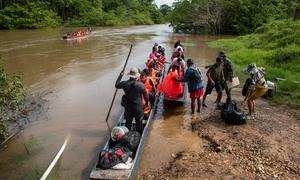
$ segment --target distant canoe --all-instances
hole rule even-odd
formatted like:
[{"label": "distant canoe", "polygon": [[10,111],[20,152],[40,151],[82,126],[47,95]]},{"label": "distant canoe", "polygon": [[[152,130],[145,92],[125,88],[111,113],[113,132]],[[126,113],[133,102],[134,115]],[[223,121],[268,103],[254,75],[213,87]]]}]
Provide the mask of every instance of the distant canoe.
[{"label": "distant canoe", "polygon": [[[80,38],[85,37],[91,34],[92,31],[87,29],[80,35],[76,35],[79,33],[77,32],[68,34],[64,34],[62,37],[62,39],[67,40],[74,40]],[[72,35],[73,34],[75,35]]]}]

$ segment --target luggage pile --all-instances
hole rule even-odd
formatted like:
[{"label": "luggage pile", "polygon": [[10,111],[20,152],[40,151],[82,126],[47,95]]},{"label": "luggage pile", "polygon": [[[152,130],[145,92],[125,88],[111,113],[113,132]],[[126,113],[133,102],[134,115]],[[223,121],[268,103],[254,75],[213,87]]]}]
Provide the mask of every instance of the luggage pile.
[{"label": "luggage pile", "polygon": [[132,166],[132,160],[134,159],[141,137],[141,135],[136,131],[129,131],[125,126],[122,126],[118,127],[114,127],[112,131],[110,140],[108,141],[110,149],[106,150],[102,150],[99,154],[99,158],[96,167],[102,169],[130,169]]}]

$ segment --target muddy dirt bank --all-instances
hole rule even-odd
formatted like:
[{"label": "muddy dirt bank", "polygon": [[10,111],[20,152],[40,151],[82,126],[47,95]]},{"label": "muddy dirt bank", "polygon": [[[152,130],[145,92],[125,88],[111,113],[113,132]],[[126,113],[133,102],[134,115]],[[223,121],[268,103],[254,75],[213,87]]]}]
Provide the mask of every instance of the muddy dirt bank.
[{"label": "muddy dirt bank", "polygon": [[[190,130],[194,132],[195,136],[199,136],[199,141],[202,141],[200,151],[190,151],[187,147],[184,151],[172,155],[173,159],[165,166],[155,170],[151,170],[139,178],[144,179],[229,179],[289,179],[298,179],[300,175],[300,137],[299,114],[287,106],[272,106],[265,100],[259,99],[256,104],[257,108],[257,114],[255,120],[248,120],[247,124],[239,126],[230,126],[225,124],[221,119],[219,110],[213,109],[199,115],[194,116],[191,122]],[[237,93],[235,97],[239,107],[245,112],[247,112],[246,105],[241,104],[242,98]],[[212,96],[209,101],[213,100]]]}]

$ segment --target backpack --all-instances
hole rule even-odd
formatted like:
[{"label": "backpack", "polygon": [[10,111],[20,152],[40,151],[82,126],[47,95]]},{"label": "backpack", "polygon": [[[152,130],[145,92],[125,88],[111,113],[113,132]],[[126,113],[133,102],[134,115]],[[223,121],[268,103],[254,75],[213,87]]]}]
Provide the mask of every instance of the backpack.
[{"label": "backpack", "polygon": [[242,95],[245,96],[247,95],[248,90],[251,83],[251,78],[248,78],[245,82],[245,83],[242,90]]},{"label": "backpack", "polygon": [[138,147],[141,137],[140,133],[136,131],[130,131],[128,132],[124,135],[120,141],[121,145],[127,148],[132,152],[135,154],[136,151]]},{"label": "backpack", "polygon": [[199,68],[195,66],[195,67],[192,68],[194,72],[194,77],[196,82],[201,83],[202,81],[202,76],[201,72]]},{"label": "backpack", "polygon": [[109,151],[103,150],[99,153],[99,158],[96,167],[102,169],[109,169],[116,165],[120,163],[124,163],[128,160],[130,153],[130,152],[127,148],[119,146],[117,146],[113,148],[108,150]]}]

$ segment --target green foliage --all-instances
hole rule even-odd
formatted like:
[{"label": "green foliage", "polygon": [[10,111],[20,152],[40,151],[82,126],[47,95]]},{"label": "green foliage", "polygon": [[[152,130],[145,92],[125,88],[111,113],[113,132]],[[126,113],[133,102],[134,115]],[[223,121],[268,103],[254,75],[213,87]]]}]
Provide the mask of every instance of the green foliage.
[{"label": "green foliage", "polygon": [[43,9],[35,4],[33,3],[28,3],[28,5],[22,6],[20,4],[14,3],[8,6],[7,6],[2,10],[0,10],[0,29],[20,29],[18,28],[27,29],[42,28],[52,26],[56,26],[60,24],[61,20],[53,11],[49,10]]},{"label": "green foliage", "polygon": [[21,76],[19,75],[10,75],[6,73],[3,69],[4,68],[0,68],[0,140],[2,140],[6,138],[7,134],[7,122],[12,116],[14,114],[18,112],[20,107],[24,102],[26,93],[23,85],[21,80]]},{"label": "green foliage", "polygon": [[173,11],[169,13],[169,20],[175,31],[197,33],[222,34],[241,34],[252,33],[256,29],[264,24],[264,23],[279,19],[285,19],[292,16],[295,11],[295,9],[300,7],[300,2],[297,0],[182,0],[177,2]]},{"label": "green foliage", "polygon": [[300,105],[300,91],[299,93],[300,84],[295,82],[300,81],[300,45],[299,41],[300,33],[300,21],[286,20],[278,20],[264,25],[261,27],[255,30],[255,33],[246,36],[242,36],[234,39],[224,39],[209,43],[210,46],[226,49],[232,49],[228,56],[234,62],[236,69],[236,74],[245,79],[246,75],[242,74],[242,69],[250,63],[255,63],[259,66],[266,67],[267,79],[274,81],[277,76],[288,80],[280,83],[279,89],[282,92],[289,92],[292,94],[288,96],[284,93],[280,94],[274,99],[277,101],[284,100],[295,104]]},{"label": "green foliage", "polygon": [[172,10],[171,7],[166,4],[162,4],[159,9],[159,10],[162,14],[163,15],[165,16]]},{"label": "green foliage", "polygon": [[0,29],[42,28],[60,25],[62,22],[68,26],[102,26],[125,25],[146,24],[163,23],[164,19],[163,15],[152,0],[50,0],[10,0],[0,5]]}]

